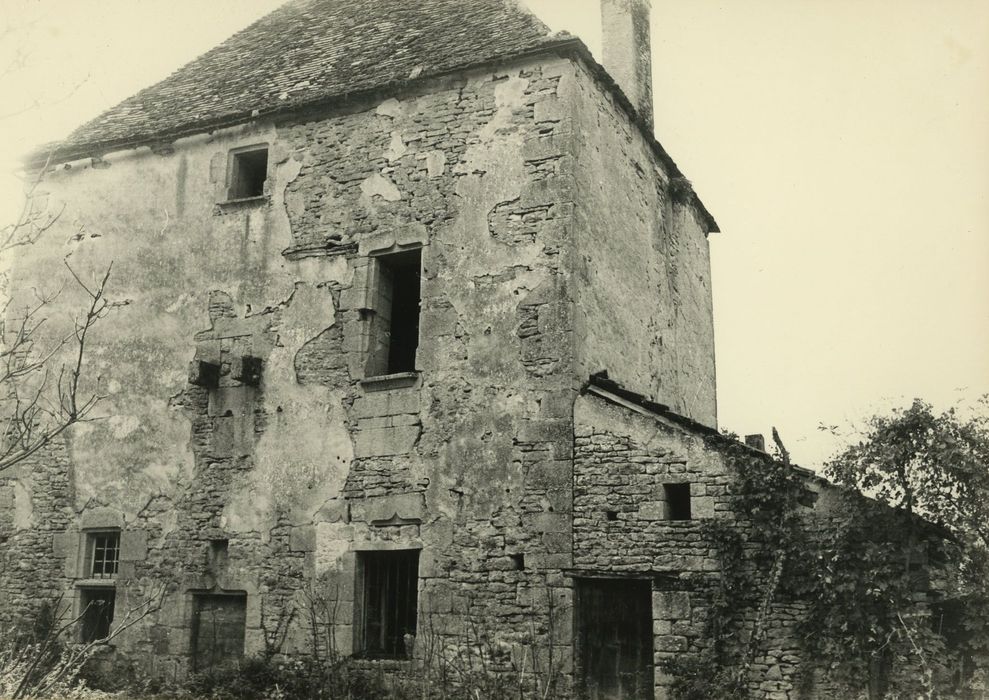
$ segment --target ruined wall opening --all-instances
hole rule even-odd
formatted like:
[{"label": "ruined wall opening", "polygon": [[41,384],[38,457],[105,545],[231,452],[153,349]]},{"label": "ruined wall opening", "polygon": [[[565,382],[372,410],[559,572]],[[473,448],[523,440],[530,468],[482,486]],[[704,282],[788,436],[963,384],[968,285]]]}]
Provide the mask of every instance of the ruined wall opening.
[{"label": "ruined wall opening", "polygon": [[374,317],[371,328],[371,348],[367,370],[368,376],[372,376],[415,371],[416,353],[418,348],[421,292],[421,248],[373,257],[374,290],[372,303]]},{"label": "ruined wall opening", "polygon": [[576,636],[575,657],[579,689],[588,700],[644,700],[653,698],[653,637],[651,581],[643,579],[588,579],[576,579],[576,599],[575,614]]},{"label": "ruined wall opening", "polygon": [[690,483],[667,483],[663,485],[666,504],[666,519],[671,520],[690,520],[692,516],[691,511]]},{"label": "ruined wall opening", "polygon": [[231,152],[231,158],[228,181],[228,199],[233,200],[254,197],[261,197],[264,193],[264,184],[267,178],[268,152],[267,146],[253,146]]},{"label": "ruined wall opening", "polygon": [[192,662],[193,670],[198,672],[207,671],[232,665],[244,655],[247,595],[243,592],[230,593],[193,593],[192,642]]},{"label": "ruined wall opening", "polygon": [[358,589],[362,592],[359,599],[361,603],[358,619],[360,648],[362,655],[379,658],[404,658],[407,654],[405,635],[416,635],[417,623],[418,570],[419,549],[376,552],[361,552],[358,556]]}]

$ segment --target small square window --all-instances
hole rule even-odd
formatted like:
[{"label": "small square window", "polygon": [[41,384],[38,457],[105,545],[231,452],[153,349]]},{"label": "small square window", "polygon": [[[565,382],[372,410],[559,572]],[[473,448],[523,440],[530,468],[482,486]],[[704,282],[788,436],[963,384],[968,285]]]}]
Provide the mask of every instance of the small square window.
[{"label": "small square window", "polygon": [[361,633],[360,649],[366,656],[400,658],[405,657],[407,653],[405,637],[416,634],[417,624],[418,568],[419,550],[400,550],[396,551],[359,553],[359,572],[362,595],[362,608],[359,620]]},{"label": "small square window", "polygon": [[110,633],[110,629],[114,614],[115,594],[115,589],[111,587],[80,588],[81,641],[87,643],[107,638]]},{"label": "small square window", "polygon": [[95,579],[108,579],[115,578],[118,572],[120,547],[120,531],[115,531],[88,532],[89,558],[88,577]]},{"label": "small square window", "polygon": [[370,352],[367,368],[367,376],[376,376],[415,371],[419,334],[421,279],[421,248],[372,258],[373,283],[371,305],[373,313],[370,330]]},{"label": "small square window", "polygon": [[264,192],[264,184],[267,178],[268,150],[265,146],[242,149],[232,152],[228,182],[228,200],[235,200],[262,196]]},{"label": "small square window", "polygon": [[668,520],[691,520],[690,483],[669,483],[663,485],[666,501],[666,512]]}]

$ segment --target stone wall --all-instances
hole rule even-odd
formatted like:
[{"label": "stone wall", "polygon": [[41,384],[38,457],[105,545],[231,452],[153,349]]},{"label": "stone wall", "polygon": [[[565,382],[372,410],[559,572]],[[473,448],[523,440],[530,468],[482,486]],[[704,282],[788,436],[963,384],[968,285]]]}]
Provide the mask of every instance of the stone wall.
[{"label": "stone wall", "polygon": [[[115,582],[119,615],[166,586],[162,609],[118,638],[116,653],[157,675],[179,677],[189,671],[197,596],[246,593],[244,653],[359,652],[361,553],[418,549],[419,635],[415,649],[463,647],[465,630],[480,630],[472,646],[490,669],[520,674],[571,674],[573,571],[662,573],[672,584],[655,592],[654,611],[674,611],[656,619],[657,660],[697,644],[706,604],[674,581],[712,580],[717,571],[693,521],[669,523],[662,483],[690,480],[696,517],[728,516],[725,465],[680,434],[628,435],[625,417],[578,422],[575,473],[574,402],[583,377],[601,368],[708,424],[716,421],[706,240],[691,208],[671,203],[665,172],[645,139],[583,69],[568,59],[546,57],[413,85],[404,92],[215,132],[56,167],[44,182],[50,207],[66,209],[56,228],[17,262],[11,290],[17,297],[38,283],[69,286],[63,258],[85,279],[114,265],[107,294],[121,305],[92,334],[85,376],[106,394],[98,419],[72,428],[64,443],[0,482],[0,504],[13,502],[13,517],[0,514],[5,550],[0,579],[0,611],[13,618],[27,603],[24,570],[44,573],[52,599],[62,592],[75,614],[83,587],[107,585],[87,578],[92,532],[120,531],[120,570]],[[381,255],[420,250],[422,279],[416,371],[382,376],[369,359],[381,332]],[[260,196],[228,201],[231,152],[256,147],[268,149],[267,180]],[[52,338],[68,327],[79,296],[66,292],[51,307]]]},{"label": "stone wall", "polygon": [[[519,644],[554,647],[558,673],[568,671],[571,627],[559,615],[570,606],[570,586],[560,570],[570,565],[574,294],[568,268],[574,194],[571,122],[559,120],[561,95],[576,73],[569,60],[543,59],[452,77],[341,109],[218,131],[156,149],[105,154],[101,161],[59,165],[44,181],[49,204],[66,210],[55,230],[17,262],[12,290],[23,295],[41,278],[59,285],[65,255],[84,279],[114,264],[107,294],[125,304],[95,330],[87,357],[86,377],[99,378],[107,395],[99,419],[71,430],[62,460],[45,463],[59,484],[38,485],[48,471],[21,472],[0,482],[0,499],[17,501],[14,519],[1,515],[6,547],[0,579],[0,607],[12,616],[28,595],[18,566],[49,572],[53,595],[63,590],[74,603],[87,576],[87,538],[94,529],[119,529],[125,550],[116,581],[118,611],[143,599],[155,582],[168,584],[162,611],[118,638],[118,655],[137,658],[163,676],[187,672],[196,594],[247,592],[245,652],[310,653],[315,646],[305,612],[314,599],[332,600],[332,614],[319,622],[340,653],[354,652],[357,559],[364,550],[419,549],[420,620],[433,645],[459,640],[469,619],[482,626],[493,669],[520,664]],[[366,376],[375,254],[420,247],[422,258],[420,337],[415,374],[385,378]],[[261,145],[268,146],[268,179],[261,197],[226,201],[230,150]],[[68,323],[79,297],[64,293],[52,308],[52,334]]]},{"label": "stone wall", "polygon": [[606,369],[614,380],[708,426],[717,426],[713,317],[710,262],[706,229],[694,207],[676,202],[670,180],[674,177],[635,124],[588,72],[581,68],[567,96],[573,105],[578,198],[575,213],[575,274],[577,294],[578,376],[584,377]]},{"label": "stone wall", "polygon": [[[703,526],[714,518],[729,522],[746,540],[745,548],[758,547],[745,520],[738,518],[732,496],[734,476],[725,452],[714,447],[704,436],[613,397],[610,401],[588,392],[577,400],[575,411],[574,536],[574,567],[578,575],[637,576],[653,580],[653,613],[656,698],[667,698],[674,679],[665,669],[666,664],[700,652],[709,642],[705,626],[721,573],[720,553]],[[754,697],[776,699],[818,697],[841,697],[824,691],[800,694],[801,650],[798,627],[806,611],[806,603],[781,598],[774,601],[764,621],[765,637],[755,652],[748,683]],[[669,520],[663,483],[690,483],[691,520]],[[732,611],[740,616],[743,635],[752,633],[757,615],[754,608]],[[754,591],[760,590],[769,571],[755,568],[744,572]]]}]

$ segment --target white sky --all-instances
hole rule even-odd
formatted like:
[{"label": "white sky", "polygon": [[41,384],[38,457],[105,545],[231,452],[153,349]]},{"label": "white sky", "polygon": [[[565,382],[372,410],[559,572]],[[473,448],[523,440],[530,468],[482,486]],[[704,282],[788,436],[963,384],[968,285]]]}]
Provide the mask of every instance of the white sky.
[{"label": "white sky", "polygon": [[[766,432],[775,424],[798,463],[815,467],[837,447],[833,438],[816,429],[820,423],[848,425],[873,412],[921,397],[942,408],[989,391],[989,4],[986,0],[654,0],[653,27],[657,135],[720,223],[723,233],[712,235],[720,424],[739,433]],[[5,175],[31,146],[55,139],[185,63],[281,3],[271,0],[0,0],[0,75],[13,60],[15,70],[0,76],[0,219],[7,220],[19,201],[19,184]],[[600,34],[596,0],[526,0],[551,27],[577,33],[599,56]]]}]

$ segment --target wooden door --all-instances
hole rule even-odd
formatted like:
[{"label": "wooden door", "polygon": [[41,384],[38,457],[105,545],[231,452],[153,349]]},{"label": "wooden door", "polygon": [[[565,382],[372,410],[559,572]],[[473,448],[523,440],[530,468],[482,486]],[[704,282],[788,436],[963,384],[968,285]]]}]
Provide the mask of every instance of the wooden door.
[{"label": "wooden door", "polygon": [[246,595],[226,594],[196,594],[194,598],[192,651],[194,671],[207,671],[234,663],[243,656],[244,651],[246,612]]},{"label": "wooden door", "polygon": [[654,697],[651,583],[647,580],[615,579],[579,579],[577,585],[576,628],[578,681],[587,700],[646,700]]}]

